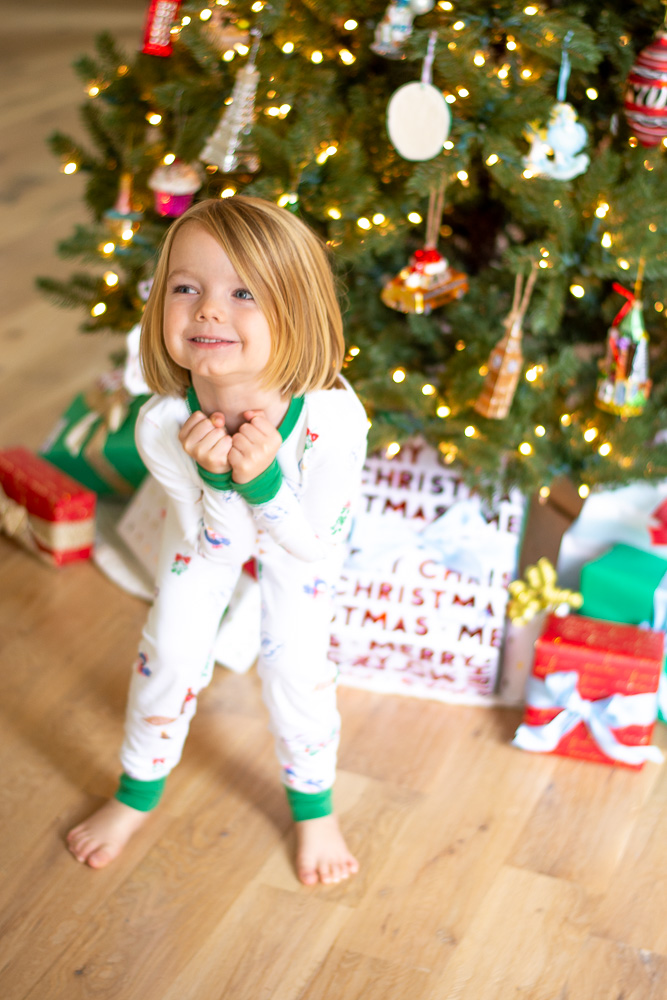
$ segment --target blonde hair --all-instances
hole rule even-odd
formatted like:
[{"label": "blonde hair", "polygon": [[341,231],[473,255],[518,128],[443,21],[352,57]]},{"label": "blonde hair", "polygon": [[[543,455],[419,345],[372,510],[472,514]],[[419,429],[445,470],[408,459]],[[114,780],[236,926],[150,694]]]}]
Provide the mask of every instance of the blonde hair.
[{"label": "blonde hair", "polygon": [[341,368],[345,351],[341,315],[326,246],[311,229],[290,212],[262,199],[245,196],[234,196],[226,199],[210,199],[195,204],[172,224],[163,241],[151,291],[143,317],[140,352],[146,382],[152,391],[162,395],[184,396],[190,383],[189,371],[172,360],[165,347],[163,332],[163,317],[171,248],[175,237],[184,225],[197,223],[215,238],[250,291],[268,323],[272,339],[271,358],[262,376],[262,385],[268,389],[277,389],[284,395],[301,395],[306,392],[333,387]]}]

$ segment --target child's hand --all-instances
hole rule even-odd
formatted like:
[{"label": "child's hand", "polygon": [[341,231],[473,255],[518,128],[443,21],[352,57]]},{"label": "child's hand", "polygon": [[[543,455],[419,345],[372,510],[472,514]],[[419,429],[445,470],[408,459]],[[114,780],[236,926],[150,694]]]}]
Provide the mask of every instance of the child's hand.
[{"label": "child's hand", "polygon": [[217,474],[230,472],[229,454],[232,444],[232,437],[227,433],[224,415],[218,412],[212,414],[210,418],[205,416],[201,411],[194,411],[179,432],[179,439],[185,451],[200,465],[209,472]]},{"label": "child's hand", "polygon": [[275,457],[282,443],[280,432],[266,419],[264,411],[245,411],[244,416],[248,422],[241,425],[239,431],[233,435],[231,448],[228,455],[228,459],[231,466],[233,481],[241,484],[249,482],[267,469]]}]

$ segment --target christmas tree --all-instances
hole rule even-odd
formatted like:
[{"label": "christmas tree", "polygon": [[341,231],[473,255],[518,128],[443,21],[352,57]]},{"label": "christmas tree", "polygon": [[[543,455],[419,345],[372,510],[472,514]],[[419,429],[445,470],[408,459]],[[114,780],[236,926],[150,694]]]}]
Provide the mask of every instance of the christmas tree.
[{"label": "christmas tree", "polygon": [[271,199],[297,213],[328,241],[341,283],[348,347],[345,372],[369,410],[371,447],[397,453],[403,440],[420,433],[473,483],[515,485],[546,494],[554,477],[569,474],[584,496],[592,486],[667,476],[667,447],[658,434],[667,424],[663,311],[667,295],[667,112],[667,39],[659,30],[664,11],[655,0],[610,3],[500,0],[488,5],[469,0],[361,0],[353,6],[344,0],[225,0],[178,3],[155,0],[148,5],[145,35],[130,58],[108,34],[98,39],[96,56],[81,58],[75,66],[90,94],[82,110],[92,149],[57,132],[50,140],[65,173],[85,170],[91,222],[58,245],[59,253],[88,265],[66,282],[38,281],[61,304],[85,309],[84,331],[128,331],[140,318],[157,246],[171,219],[189,200],[243,193]]}]

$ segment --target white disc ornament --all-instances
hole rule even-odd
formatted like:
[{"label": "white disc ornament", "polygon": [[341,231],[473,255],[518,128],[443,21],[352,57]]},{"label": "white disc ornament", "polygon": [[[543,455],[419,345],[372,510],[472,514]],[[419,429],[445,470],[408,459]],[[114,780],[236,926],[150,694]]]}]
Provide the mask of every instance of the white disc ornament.
[{"label": "white disc ornament", "polygon": [[420,81],[413,81],[402,86],[391,96],[387,110],[387,130],[392,145],[404,159],[412,161],[423,161],[432,159],[440,153],[449,134],[451,126],[451,113],[442,93],[432,84]]}]

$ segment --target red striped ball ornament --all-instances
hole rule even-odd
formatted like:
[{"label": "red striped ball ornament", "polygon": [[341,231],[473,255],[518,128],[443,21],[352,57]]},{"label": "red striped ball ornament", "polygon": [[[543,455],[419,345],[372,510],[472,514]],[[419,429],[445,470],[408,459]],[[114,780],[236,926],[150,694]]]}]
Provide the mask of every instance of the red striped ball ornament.
[{"label": "red striped ball ornament", "polygon": [[635,134],[644,147],[657,146],[667,134],[667,31],[662,29],[657,32],[650,45],[641,51],[628,76],[624,106],[627,118]]}]

